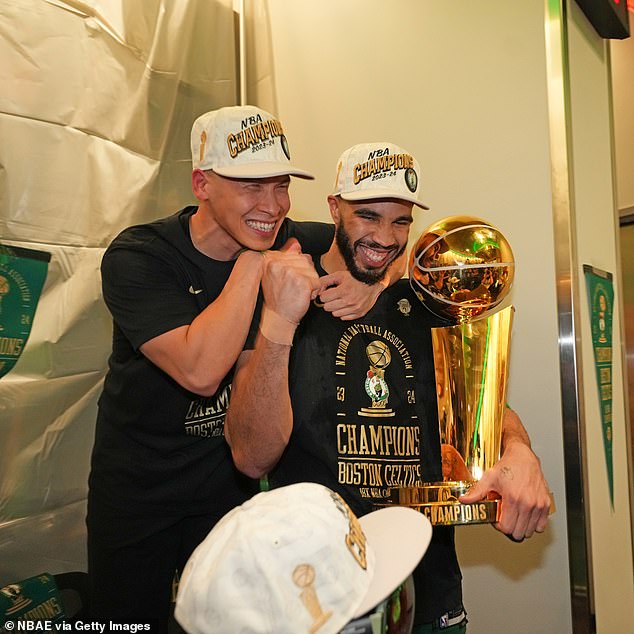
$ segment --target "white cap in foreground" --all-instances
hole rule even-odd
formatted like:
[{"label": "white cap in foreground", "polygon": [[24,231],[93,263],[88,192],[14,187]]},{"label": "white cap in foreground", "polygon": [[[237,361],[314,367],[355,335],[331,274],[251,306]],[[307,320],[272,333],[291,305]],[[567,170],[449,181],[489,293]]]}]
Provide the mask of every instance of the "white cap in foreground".
[{"label": "white cap in foreground", "polygon": [[351,620],[368,612],[384,600],[409,576],[424,554],[430,542],[432,530],[429,522],[421,513],[405,507],[384,508],[357,519],[340,496],[322,485],[311,483],[300,483],[261,493],[228,513],[214,528],[191,556],[182,574],[175,610],[176,619],[189,634],[234,634],[238,632],[289,634],[307,633],[336,634]]}]

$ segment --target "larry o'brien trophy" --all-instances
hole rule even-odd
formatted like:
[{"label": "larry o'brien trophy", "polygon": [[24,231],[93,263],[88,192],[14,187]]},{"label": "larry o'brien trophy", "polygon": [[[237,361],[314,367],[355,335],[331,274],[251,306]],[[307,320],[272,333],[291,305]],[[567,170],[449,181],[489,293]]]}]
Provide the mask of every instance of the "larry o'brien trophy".
[{"label": "larry o'brien trophy", "polygon": [[457,500],[499,459],[506,395],[511,325],[514,310],[512,306],[491,314],[510,290],[514,275],[514,259],[510,245],[498,229],[478,218],[456,216],[441,220],[423,232],[412,251],[409,269],[410,283],[418,298],[433,313],[455,324],[431,329],[436,379],[443,481],[391,490],[391,503],[419,508],[435,525],[456,525],[494,522],[499,519],[500,499],[487,499],[473,504],[462,504]]}]

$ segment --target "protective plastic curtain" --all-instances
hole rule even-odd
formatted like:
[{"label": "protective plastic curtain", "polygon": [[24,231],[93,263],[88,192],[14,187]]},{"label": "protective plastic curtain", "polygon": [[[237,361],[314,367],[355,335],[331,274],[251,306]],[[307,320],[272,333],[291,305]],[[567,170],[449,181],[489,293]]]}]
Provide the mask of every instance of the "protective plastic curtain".
[{"label": "protective plastic curtain", "polygon": [[236,103],[236,54],[232,0],[71,0],[0,0],[0,244],[44,251],[52,255],[28,342],[14,368],[0,379],[0,585],[46,571],[53,573],[85,569],[85,500],[96,409],[110,349],[111,320],[101,298],[99,267],[104,248],[123,227],[169,214],[191,202],[189,132],[193,119],[205,110]]}]

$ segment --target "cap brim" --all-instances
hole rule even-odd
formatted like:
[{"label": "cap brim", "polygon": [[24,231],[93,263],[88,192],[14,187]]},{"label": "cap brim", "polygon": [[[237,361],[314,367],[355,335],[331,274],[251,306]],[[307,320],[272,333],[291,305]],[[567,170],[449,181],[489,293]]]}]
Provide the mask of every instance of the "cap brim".
[{"label": "cap brim", "polygon": [[420,512],[410,508],[394,506],[384,508],[359,518],[360,523],[368,542],[374,551],[376,563],[374,575],[367,592],[352,618],[358,618],[372,609],[384,600],[411,574],[426,552],[432,537],[432,527],[428,519]]},{"label": "cap brim", "polygon": [[312,174],[304,170],[295,167],[287,163],[275,162],[250,163],[220,168],[211,168],[216,173],[222,176],[230,178],[265,178],[288,175],[306,179],[315,179]]},{"label": "cap brim", "polygon": [[363,190],[347,193],[335,193],[332,195],[338,195],[343,199],[349,201],[374,200],[377,199],[395,199],[410,202],[419,207],[429,211],[429,207],[420,202],[414,195],[410,196],[396,192],[393,190],[387,189],[383,190],[379,189],[373,189],[364,191]]}]

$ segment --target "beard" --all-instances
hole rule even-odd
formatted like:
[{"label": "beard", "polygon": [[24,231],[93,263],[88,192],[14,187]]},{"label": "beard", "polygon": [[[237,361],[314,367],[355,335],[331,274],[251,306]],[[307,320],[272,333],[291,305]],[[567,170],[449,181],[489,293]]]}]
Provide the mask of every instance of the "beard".
[{"label": "beard", "polygon": [[363,283],[369,285],[373,285],[382,279],[390,265],[404,252],[406,245],[395,251],[385,264],[381,267],[373,269],[360,268],[355,259],[355,250],[361,243],[371,248],[383,248],[376,243],[360,240],[352,245],[342,223],[340,223],[335,232],[335,240],[338,248],[352,277]]}]

